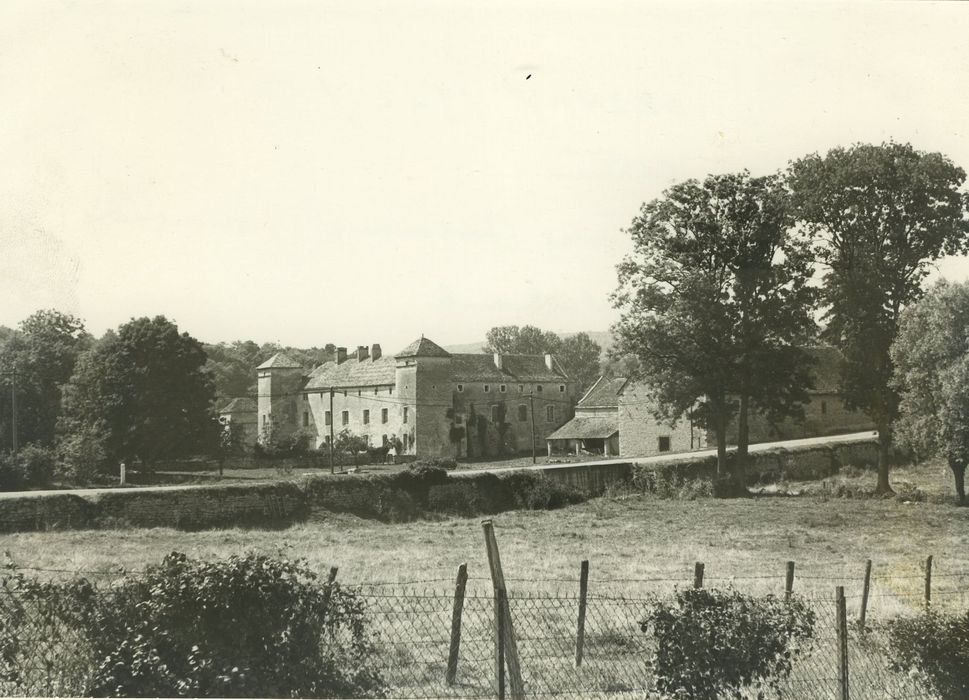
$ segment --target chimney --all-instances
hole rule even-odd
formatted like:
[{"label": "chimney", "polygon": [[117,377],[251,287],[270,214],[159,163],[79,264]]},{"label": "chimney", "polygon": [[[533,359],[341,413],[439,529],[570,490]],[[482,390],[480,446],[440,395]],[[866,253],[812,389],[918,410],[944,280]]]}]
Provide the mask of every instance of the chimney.
[{"label": "chimney", "polygon": [[494,364],[498,370],[503,370],[503,359],[501,353],[494,353]]},{"label": "chimney", "polygon": [[368,347],[366,346],[357,346],[356,357],[358,362],[361,362],[368,358],[369,354]]},{"label": "chimney", "polygon": [[549,371],[554,371],[553,364],[553,355],[546,353],[544,357],[545,357],[545,365]]},{"label": "chimney", "polygon": [[371,359],[374,361],[378,360],[381,356],[381,346],[378,344],[373,344],[371,347]]},{"label": "chimney", "polygon": [[334,359],[336,364],[340,364],[346,360],[347,356],[347,349],[344,347],[338,347],[335,351]]}]

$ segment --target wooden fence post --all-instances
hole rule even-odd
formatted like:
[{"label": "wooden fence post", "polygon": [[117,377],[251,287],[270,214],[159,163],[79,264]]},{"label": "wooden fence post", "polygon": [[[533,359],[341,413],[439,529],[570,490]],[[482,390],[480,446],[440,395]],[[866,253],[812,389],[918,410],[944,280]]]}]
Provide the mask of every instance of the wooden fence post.
[{"label": "wooden fence post", "polygon": [[460,647],[462,618],[467,578],[467,563],[462,563],[459,567],[456,580],[452,615],[449,653],[445,680],[448,685],[452,685],[455,681]]},{"label": "wooden fence post", "polygon": [[929,555],[926,559],[925,564],[925,586],[924,590],[925,604],[926,611],[929,610],[931,602],[931,590],[932,572],[933,556]]},{"label": "wooden fence post", "polygon": [[869,558],[866,562],[860,613],[859,620],[859,627],[863,632],[865,628],[868,601],[870,589],[870,583],[872,564],[872,562]]},{"label": "wooden fence post", "polygon": [[482,522],[493,587],[496,593],[496,613],[500,629],[498,649],[504,659],[503,668],[507,665],[512,700],[524,700],[524,686],[522,678],[515,634],[507,598],[507,590],[505,585],[498,547],[494,533],[492,520],[486,520]]},{"label": "wooden fence post", "polygon": [[693,586],[696,590],[703,587],[704,568],[704,563],[700,562],[696,562],[694,572],[694,581]]},{"label": "wooden fence post", "polygon": [[849,700],[848,652],[848,646],[846,606],[843,586],[837,586],[836,591],[836,616],[838,647],[840,691],[840,700]]},{"label": "wooden fence post", "polygon": [[792,594],[795,571],[795,561],[788,561],[786,564],[785,589],[785,600],[789,600]]},{"label": "wooden fence post", "polygon": [[585,625],[587,598],[589,564],[588,560],[582,560],[580,567],[580,583],[579,600],[578,617],[576,638],[575,659],[574,664],[576,668],[580,667],[583,657]]}]

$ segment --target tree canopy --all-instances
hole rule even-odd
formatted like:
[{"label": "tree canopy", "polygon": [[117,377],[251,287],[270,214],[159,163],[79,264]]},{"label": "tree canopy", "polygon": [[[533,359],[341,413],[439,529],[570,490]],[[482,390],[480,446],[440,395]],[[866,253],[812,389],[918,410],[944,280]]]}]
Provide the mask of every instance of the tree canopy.
[{"label": "tree canopy", "polygon": [[150,466],[156,459],[180,456],[206,448],[211,435],[211,408],[214,398],[214,384],[205,368],[206,356],[201,343],[186,333],[179,333],[177,326],[162,316],[135,319],[119,327],[116,334],[107,336],[93,348],[79,358],[73,375],[65,388],[63,426],[67,433],[89,426],[97,426],[106,433],[108,455],[114,459],[138,459]]},{"label": "tree canopy", "polygon": [[[16,372],[17,398],[17,429],[20,445],[35,443],[48,446],[54,442],[56,425],[60,410],[62,385],[70,378],[79,355],[91,345],[93,338],[85,331],[83,322],[75,316],[54,310],[40,310],[19,323],[19,332],[10,332],[0,343],[0,389],[6,397],[11,393]],[[12,438],[10,401],[4,401],[0,406],[0,445],[10,445]]]},{"label": "tree canopy", "polygon": [[600,374],[600,360],[602,349],[588,334],[583,332],[563,337],[555,333],[529,325],[521,326],[510,325],[494,327],[486,334],[486,345],[481,349],[487,353],[542,355],[548,353],[554,354],[565,373],[574,381],[581,392],[587,389]]},{"label": "tree canopy", "polygon": [[899,333],[891,349],[894,374],[892,383],[900,398],[899,417],[895,425],[897,440],[915,451],[919,457],[940,456],[946,459],[953,472],[958,503],[965,504],[964,474],[969,460],[969,284],[955,284],[940,282],[931,288],[922,299],[902,311],[899,322]]},{"label": "tree canopy", "polygon": [[877,425],[880,441],[878,491],[889,492],[891,425],[897,415],[899,398],[891,382],[893,370],[889,349],[897,333],[900,312],[920,297],[930,263],[943,255],[965,252],[969,235],[966,194],[961,190],[966,173],[941,154],[920,152],[907,144],[887,143],[879,146],[863,144],[830,150],[825,156],[810,155],[793,163],[787,175],[800,222],[817,238],[816,254],[823,270],[824,337],[843,353],[842,392],[848,407],[864,410]]},{"label": "tree canopy", "polygon": [[627,353],[638,358],[635,379],[647,382],[657,402],[656,418],[674,421],[687,412],[718,436],[718,472],[726,472],[726,432],[729,421],[738,416],[738,454],[733,475],[738,487],[744,488],[749,413],[757,409],[775,418],[798,414],[810,383],[810,359],[800,346],[813,332],[812,307],[816,292],[809,284],[812,261],[808,241],[792,232],[788,197],[778,177],[753,177],[744,172],[682,182],[643,206],[628,231],[635,249],[619,266],[619,287],[613,299],[622,316],[615,329],[618,356]]}]

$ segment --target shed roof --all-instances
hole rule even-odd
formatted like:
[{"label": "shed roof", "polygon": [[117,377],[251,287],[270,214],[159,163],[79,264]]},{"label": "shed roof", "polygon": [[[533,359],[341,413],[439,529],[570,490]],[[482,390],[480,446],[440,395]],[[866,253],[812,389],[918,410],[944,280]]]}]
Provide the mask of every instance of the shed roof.
[{"label": "shed roof", "polygon": [[618,408],[618,396],[619,392],[626,382],[626,377],[607,378],[602,375],[580,400],[577,405],[577,408]]},{"label": "shed roof", "polygon": [[601,416],[576,416],[548,436],[546,440],[577,439],[606,439],[618,434],[618,416],[612,415],[603,415]]},{"label": "shed roof", "polygon": [[257,403],[255,399],[248,397],[238,397],[231,400],[217,411],[222,414],[236,413],[257,412]]},{"label": "shed roof", "polygon": [[300,368],[303,366],[284,352],[279,352],[257,367],[257,369],[286,368]]}]

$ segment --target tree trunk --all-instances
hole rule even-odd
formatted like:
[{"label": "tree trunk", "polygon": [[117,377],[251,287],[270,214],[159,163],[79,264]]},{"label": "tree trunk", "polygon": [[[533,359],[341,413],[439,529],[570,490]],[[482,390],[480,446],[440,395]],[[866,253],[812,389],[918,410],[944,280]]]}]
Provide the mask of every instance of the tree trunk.
[{"label": "tree trunk", "polygon": [[892,436],[890,423],[886,420],[880,420],[878,424],[878,479],[876,489],[876,494],[882,495],[893,494],[894,492],[889,483],[889,475],[891,464],[891,452]]},{"label": "tree trunk", "polygon": [[746,476],[746,468],[748,460],[749,430],[748,416],[749,412],[749,397],[741,394],[738,417],[738,429],[737,448],[733,468],[733,476],[738,493],[743,493],[747,491]]},{"label": "tree trunk", "polygon": [[716,430],[717,448],[717,475],[718,479],[727,475],[727,454],[726,431],[726,422],[722,417],[718,417]]},{"label": "tree trunk", "polygon": [[965,481],[966,463],[961,460],[954,459],[950,457],[948,461],[950,468],[953,473],[954,480],[957,497],[957,505],[962,506],[966,505],[965,496]]}]

